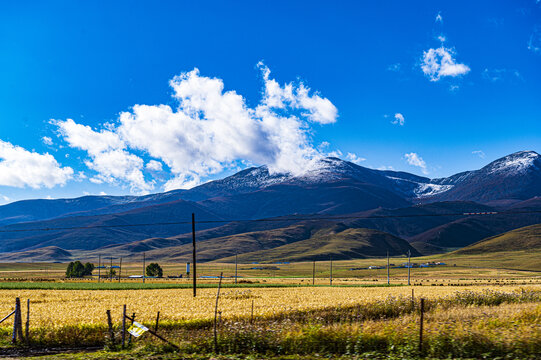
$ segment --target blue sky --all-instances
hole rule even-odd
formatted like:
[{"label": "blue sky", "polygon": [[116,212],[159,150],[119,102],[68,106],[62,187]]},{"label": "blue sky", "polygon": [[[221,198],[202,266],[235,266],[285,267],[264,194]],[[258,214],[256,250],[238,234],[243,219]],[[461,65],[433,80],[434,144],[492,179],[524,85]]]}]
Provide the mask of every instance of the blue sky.
[{"label": "blue sky", "polygon": [[497,158],[519,150],[541,151],[541,2],[534,0],[516,1],[419,1],[412,6],[401,1],[362,2],[358,1],[224,1],[172,2],[129,1],[1,2],[0,11],[0,204],[26,198],[73,197],[85,194],[136,194],[189,186],[228,174],[249,165],[267,163],[277,171],[301,171],[316,158],[330,154],[357,161],[362,166],[406,171],[430,177],[440,177],[480,167]]}]

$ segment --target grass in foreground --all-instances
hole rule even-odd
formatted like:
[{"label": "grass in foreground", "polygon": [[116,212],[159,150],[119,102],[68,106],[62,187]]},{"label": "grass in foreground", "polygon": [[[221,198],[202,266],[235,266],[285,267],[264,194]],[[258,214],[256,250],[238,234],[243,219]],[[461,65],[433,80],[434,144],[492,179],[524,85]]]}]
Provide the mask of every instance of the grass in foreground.
[{"label": "grass in foreground", "polygon": [[[526,290],[512,292],[490,291],[480,292],[464,291],[449,296],[427,300],[426,304],[424,349],[422,353],[418,349],[418,333],[419,325],[418,306],[408,297],[392,297],[367,303],[348,306],[332,306],[321,309],[300,310],[257,316],[252,323],[248,317],[229,318],[220,323],[218,334],[218,349],[214,348],[211,319],[165,322],[159,332],[182,348],[177,354],[172,347],[164,345],[147,334],[141,339],[133,342],[129,352],[119,352],[115,346],[108,345],[112,352],[78,355],[60,355],[55,358],[89,358],[142,359],[207,358],[218,351],[225,358],[279,358],[350,357],[384,359],[445,358],[507,358],[536,359],[541,352],[541,291]],[[73,327],[46,331],[34,337],[33,343],[52,346],[87,345],[105,344],[106,328],[82,326],[79,330]],[[51,336],[55,331],[63,336]],[[116,339],[120,335],[117,328]]]}]

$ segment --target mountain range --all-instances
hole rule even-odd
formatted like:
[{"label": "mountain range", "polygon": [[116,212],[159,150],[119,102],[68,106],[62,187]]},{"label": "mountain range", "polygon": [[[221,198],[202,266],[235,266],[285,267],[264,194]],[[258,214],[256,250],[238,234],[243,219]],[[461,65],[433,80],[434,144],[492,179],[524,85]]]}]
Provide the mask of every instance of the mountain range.
[{"label": "mountain range", "polygon": [[[87,196],[75,199],[27,200],[0,206],[0,261],[24,261],[34,259],[64,260],[70,257],[91,257],[103,254],[132,257],[144,251],[150,258],[181,260],[189,256],[187,249],[191,240],[191,214],[195,213],[202,260],[226,259],[236,252],[247,258],[268,259],[274,257],[301,260],[330,255],[337,258],[353,258],[384,255],[387,250],[399,253],[409,250],[418,254],[428,254],[453,250],[519,227],[541,223],[541,156],[533,151],[521,151],[494,161],[479,170],[467,171],[445,178],[431,179],[404,172],[373,170],[333,157],[321,159],[317,167],[300,176],[272,172],[265,166],[248,168],[224,179],[209,182],[190,189],[140,196]],[[514,211],[518,214],[463,216],[462,213]]]}]

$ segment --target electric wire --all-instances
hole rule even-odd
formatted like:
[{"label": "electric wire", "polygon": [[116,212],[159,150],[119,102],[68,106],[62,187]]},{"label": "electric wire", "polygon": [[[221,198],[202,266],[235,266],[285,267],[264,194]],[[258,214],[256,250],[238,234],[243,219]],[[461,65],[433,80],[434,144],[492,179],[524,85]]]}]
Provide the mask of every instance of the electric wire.
[{"label": "electric wire", "polygon": [[[541,212],[541,210],[527,210],[525,211],[501,211],[479,212],[461,212],[449,213],[427,214],[405,214],[383,215],[361,215],[313,216],[281,217],[261,219],[230,219],[208,220],[201,220],[195,221],[195,224],[215,224],[261,222],[277,222],[300,221],[319,221],[323,220],[330,221],[351,220],[405,218],[438,217],[448,217],[463,216],[468,217],[479,216],[502,215],[536,214]],[[192,224],[192,221],[180,221],[176,222],[159,222],[149,223],[127,224],[95,225],[64,227],[49,227],[18,229],[0,229],[0,233],[25,232],[55,231],[72,230],[97,229],[159,226],[182,225]]]}]

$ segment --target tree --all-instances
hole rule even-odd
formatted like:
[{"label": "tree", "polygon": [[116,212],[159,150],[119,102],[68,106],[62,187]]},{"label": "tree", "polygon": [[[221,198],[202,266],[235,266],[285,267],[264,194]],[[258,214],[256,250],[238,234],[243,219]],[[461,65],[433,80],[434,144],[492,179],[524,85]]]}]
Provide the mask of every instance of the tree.
[{"label": "tree", "polygon": [[92,271],[94,270],[94,265],[90,263],[86,263],[84,266],[80,261],[77,260],[77,261],[69,263],[67,268],[66,271],[66,277],[71,278],[81,278],[85,276],[92,275]]},{"label": "tree", "polygon": [[146,276],[153,276],[161,278],[163,275],[163,271],[159,264],[155,263],[150,263],[146,268]]},{"label": "tree", "polygon": [[94,264],[87,262],[84,266],[84,274],[85,276],[89,276],[93,274],[92,273],[95,267]]},{"label": "tree", "polygon": [[80,261],[76,261],[74,262],[70,262],[67,268],[66,273],[66,277],[71,278],[80,278],[84,276],[85,267]]}]

